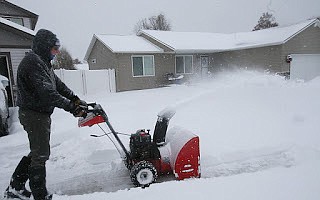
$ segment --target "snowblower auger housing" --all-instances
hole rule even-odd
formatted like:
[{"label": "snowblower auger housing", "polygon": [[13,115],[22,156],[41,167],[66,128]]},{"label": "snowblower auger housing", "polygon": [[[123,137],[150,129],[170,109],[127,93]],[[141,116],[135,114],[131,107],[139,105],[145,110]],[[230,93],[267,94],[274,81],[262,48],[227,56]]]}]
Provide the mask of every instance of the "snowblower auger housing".
[{"label": "snowblower auger housing", "polygon": [[[130,150],[128,151],[118,136],[119,133],[115,131],[110,123],[107,115],[100,104],[92,103],[88,105],[87,116],[84,118],[80,118],[78,123],[79,127],[87,126],[91,126],[102,123],[106,123],[111,132],[111,133],[107,133],[103,130],[107,136],[109,134],[117,141],[114,143],[127,167],[130,171],[130,177],[134,185],[138,186],[145,187],[156,181],[158,175],[173,173],[178,180],[182,180],[188,178],[199,178],[201,174],[200,171],[200,160],[199,137],[189,131],[179,128],[173,128],[168,131],[167,130],[169,122],[175,113],[175,111],[170,109],[163,110],[159,113],[154,132],[153,139],[150,134],[150,130],[141,129],[130,135]],[[108,138],[112,141],[111,137]]]}]

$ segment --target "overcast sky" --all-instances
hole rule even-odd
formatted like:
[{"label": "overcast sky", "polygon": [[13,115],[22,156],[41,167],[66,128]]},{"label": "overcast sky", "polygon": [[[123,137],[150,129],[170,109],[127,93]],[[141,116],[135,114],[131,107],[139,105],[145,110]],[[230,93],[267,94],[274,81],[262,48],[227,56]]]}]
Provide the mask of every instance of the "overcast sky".
[{"label": "overcast sky", "polygon": [[44,0],[8,0],[17,5],[33,12],[39,16],[36,31],[42,28],[48,29],[54,32],[60,40],[62,45],[69,50],[73,58],[83,59],[90,42],[93,34],[133,34],[134,26],[139,20],[145,18],[162,13],[168,18],[172,26],[173,31],[214,32],[228,33],[250,31],[256,25],[259,18],[263,12],[268,12],[273,14],[280,25],[284,25],[299,22],[309,18],[320,16],[320,0],[56,0],[52,1]]}]

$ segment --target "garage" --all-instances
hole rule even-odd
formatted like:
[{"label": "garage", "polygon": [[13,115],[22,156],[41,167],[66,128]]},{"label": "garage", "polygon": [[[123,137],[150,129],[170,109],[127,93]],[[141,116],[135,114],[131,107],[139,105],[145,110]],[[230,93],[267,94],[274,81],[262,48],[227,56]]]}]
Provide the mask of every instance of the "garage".
[{"label": "garage", "polygon": [[307,81],[308,81],[318,76],[320,76],[320,54],[294,54],[290,56],[292,56],[292,60],[290,64],[290,79],[294,80],[297,79],[301,79]]}]

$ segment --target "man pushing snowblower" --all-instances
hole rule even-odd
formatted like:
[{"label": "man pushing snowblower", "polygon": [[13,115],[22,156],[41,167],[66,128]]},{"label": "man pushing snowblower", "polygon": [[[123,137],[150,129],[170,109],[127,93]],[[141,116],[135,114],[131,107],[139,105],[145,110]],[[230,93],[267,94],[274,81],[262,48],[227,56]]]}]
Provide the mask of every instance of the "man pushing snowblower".
[{"label": "man pushing snowblower", "polygon": [[[95,103],[89,104],[78,98],[55,74],[50,62],[59,51],[60,43],[56,36],[52,32],[42,29],[37,32],[33,41],[32,52],[28,53],[21,62],[18,68],[17,78],[18,92],[19,120],[28,135],[30,150],[29,155],[22,158],[15,170],[13,174],[8,187],[5,192],[5,198],[10,199],[29,199],[32,195],[35,200],[52,200],[52,194],[49,194],[46,187],[46,162],[49,158],[50,152],[50,137],[51,115],[55,107],[61,108],[79,118],[79,126],[91,126],[95,124],[105,123],[112,133],[105,133],[110,139],[114,138],[113,142],[118,150],[126,166],[130,171],[130,176],[134,185],[138,186],[145,187],[156,181],[158,175],[164,174],[173,173],[178,180],[194,177],[200,177],[200,161],[199,138],[191,132],[177,128],[173,131],[167,131],[168,124],[175,112],[169,109],[159,113],[154,132],[153,140],[148,130],[141,129],[130,136],[130,150],[127,149],[118,136],[119,133],[114,130],[109,121],[107,114],[100,105]],[[31,192],[24,187],[28,179]]]},{"label": "man pushing snowblower", "polygon": [[[30,150],[29,155],[22,158],[15,170],[13,174],[8,187],[5,192],[5,198],[10,199],[29,199],[32,193],[34,200],[48,200],[52,199],[52,194],[49,194],[46,188],[46,168],[45,166],[50,154],[50,137],[51,115],[55,107],[61,108],[71,113],[76,117],[81,117],[86,114],[86,110],[81,105],[86,105],[86,103],[78,98],[54,73],[53,68],[50,62],[59,52],[60,43],[55,34],[47,30],[41,29],[36,34],[33,41],[32,51],[25,56],[19,65],[17,74],[18,94],[17,103],[19,107],[19,120],[28,135]],[[29,178],[30,192],[25,188],[25,184]]]}]

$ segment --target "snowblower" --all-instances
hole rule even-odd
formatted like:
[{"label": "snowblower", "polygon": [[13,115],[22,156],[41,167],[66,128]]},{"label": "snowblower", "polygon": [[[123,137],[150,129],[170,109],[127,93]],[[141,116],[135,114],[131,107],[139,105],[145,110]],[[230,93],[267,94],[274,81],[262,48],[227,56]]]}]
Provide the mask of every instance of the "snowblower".
[{"label": "snowblower", "polygon": [[[129,149],[128,151],[120,139],[118,134],[122,134],[115,131],[110,122],[106,113],[103,109],[100,104],[90,103],[88,107],[87,117],[79,119],[79,127],[98,125],[105,134],[99,136],[95,135],[90,135],[95,137],[108,136],[119,152],[121,157],[129,171],[131,180],[135,186],[147,187],[157,179],[158,175],[163,175],[173,173],[177,180],[182,180],[188,178],[196,178],[200,177],[200,160],[199,137],[189,131],[177,128],[167,132],[168,124],[175,113],[175,111],[171,109],[167,109],[159,113],[154,132],[153,139],[150,134],[150,130],[141,129],[130,135]],[[105,132],[107,131],[98,124],[105,123],[111,132]]]}]

